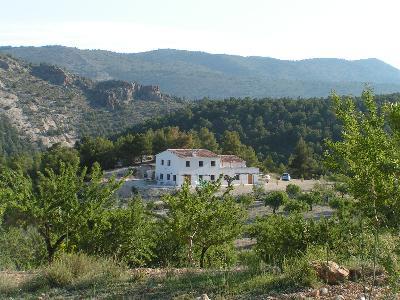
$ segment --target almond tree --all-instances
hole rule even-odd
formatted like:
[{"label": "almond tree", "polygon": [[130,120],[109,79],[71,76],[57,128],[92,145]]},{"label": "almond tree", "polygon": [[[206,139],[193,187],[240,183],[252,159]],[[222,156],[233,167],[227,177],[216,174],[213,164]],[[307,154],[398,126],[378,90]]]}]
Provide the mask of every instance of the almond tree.
[{"label": "almond tree", "polygon": [[[101,221],[102,212],[110,205],[114,193],[120,186],[123,181],[117,182],[112,178],[107,182],[103,182],[103,176],[99,165],[94,163],[91,173],[87,174],[87,168],[79,169],[77,164],[72,165],[61,163],[57,173],[51,169],[47,169],[45,173],[39,173],[37,186],[33,187],[31,180],[15,173],[19,182],[23,183],[23,189],[20,185],[11,187],[13,201],[8,206],[8,212],[13,218],[16,223],[35,226],[43,239],[47,247],[48,261],[52,262],[55,254],[66,240],[71,239],[78,235],[82,227],[92,227]],[[13,184],[9,179],[3,177],[0,186],[0,194],[9,191],[6,187]]]},{"label": "almond tree", "polygon": [[400,202],[399,186],[400,162],[398,137],[400,132],[398,128],[400,112],[398,105],[386,105],[380,110],[374,100],[372,91],[367,89],[362,93],[361,102],[363,110],[358,109],[356,102],[350,98],[343,99],[336,94],[332,95],[335,113],[343,125],[342,134],[342,140],[335,142],[331,141],[327,142],[329,149],[326,156],[329,167],[347,176],[349,193],[353,196],[362,218],[366,218],[372,222],[375,234],[374,253],[374,265],[377,257],[379,238],[379,230],[384,226],[391,226],[398,228],[399,224]]},{"label": "almond tree", "polygon": [[246,213],[244,207],[240,204],[235,202],[231,196],[225,193],[221,197],[216,194],[219,190],[222,177],[216,183],[206,182],[194,191],[190,191],[190,187],[186,182],[183,186],[175,195],[171,194],[164,197],[164,201],[167,203],[169,211],[164,221],[169,229],[187,245],[187,258],[190,265],[195,265],[194,258],[194,250],[196,246],[200,251],[200,259],[199,263],[200,267],[204,267],[204,261],[207,250],[212,246],[222,245],[233,241],[240,233],[244,224]]}]

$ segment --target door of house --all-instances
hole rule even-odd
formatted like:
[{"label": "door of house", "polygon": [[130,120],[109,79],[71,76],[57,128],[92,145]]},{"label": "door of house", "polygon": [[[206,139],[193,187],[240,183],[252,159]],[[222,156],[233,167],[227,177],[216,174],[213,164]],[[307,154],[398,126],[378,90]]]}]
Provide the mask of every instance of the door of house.
[{"label": "door of house", "polygon": [[191,186],[191,175],[184,175],[184,182],[186,182],[187,181]]},{"label": "door of house", "polygon": [[248,174],[248,184],[253,184],[253,175],[252,174]]}]

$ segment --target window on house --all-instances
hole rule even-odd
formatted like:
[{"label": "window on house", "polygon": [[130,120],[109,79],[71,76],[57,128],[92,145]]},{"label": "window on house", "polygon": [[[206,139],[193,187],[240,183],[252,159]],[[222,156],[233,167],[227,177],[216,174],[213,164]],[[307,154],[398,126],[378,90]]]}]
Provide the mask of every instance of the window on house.
[{"label": "window on house", "polygon": [[173,175],[173,181],[176,181],[176,175]]},{"label": "window on house", "polygon": [[211,161],[211,166],[214,167],[215,167],[216,163],[215,161]]},{"label": "window on house", "polygon": [[163,180],[163,174],[160,174],[160,180]]},{"label": "window on house", "polygon": [[161,165],[164,165],[164,160],[161,160]]},{"label": "window on house", "polygon": [[237,174],[234,176],[234,180],[239,180],[240,179],[239,174]]},{"label": "window on house", "polygon": [[199,180],[203,180],[203,175],[199,175]]},{"label": "window on house", "polygon": [[190,161],[186,161],[186,167],[190,167]]},{"label": "window on house", "polygon": [[170,180],[170,174],[167,174],[167,180]]},{"label": "window on house", "polygon": [[167,166],[170,166],[171,165],[171,161],[169,159],[167,162]]},{"label": "window on house", "polygon": [[199,161],[199,167],[203,167],[204,162],[203,161]]},{"label": "window on house", "polygon": [[215,179],[215,175],[211,175],[210,177],[211,181],[214,181]]}]

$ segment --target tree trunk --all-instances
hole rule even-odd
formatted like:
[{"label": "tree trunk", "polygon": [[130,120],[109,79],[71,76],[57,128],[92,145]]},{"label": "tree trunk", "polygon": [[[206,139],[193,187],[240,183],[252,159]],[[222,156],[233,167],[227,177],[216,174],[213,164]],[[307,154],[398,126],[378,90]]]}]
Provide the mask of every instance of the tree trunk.
[{"label": "tree trunk", "polygon": [[193,252],[193,238],[195,234],[191,235],[193,236],[189,236],[188,241],[188,259],[190,266],[194,267]]},{"label": "tree trunk", "polygon": [[45,223],[44,230],[39,228],[39,233],[41,234],[44,239],[46,246],[48,257],[48,262],[49,264],[53,262],[55,253],[66,237],[67,235],[65,234],[61,235],[54,244],[54,245],[51,244],[50,231],[50,227],[47,223],[46,225]]},{"label": "tree trunk", "polygon": [[204,268],[204,262],[206,251],[208,250],[209,246],[205,246],[207,247],[203,247],[201,252],[200,263],[200,268]]}]

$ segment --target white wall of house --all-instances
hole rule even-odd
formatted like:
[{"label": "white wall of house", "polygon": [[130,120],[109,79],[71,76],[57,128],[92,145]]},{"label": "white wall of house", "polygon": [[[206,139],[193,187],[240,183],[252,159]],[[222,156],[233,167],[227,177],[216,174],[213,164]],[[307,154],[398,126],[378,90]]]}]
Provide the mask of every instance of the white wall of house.
[{"label": "white wall of house", "polygon": [[[259,168],[248,168],[242,163],[235,163],[222,165],[220,157],[180,157],[168,150],[167,150],[156,155],[156,164],[155,175],[158,185],[181,186],[184,182],[185,178],[190,178],[190,182],[193,187],[199,184],[201,180],[213,181],[218,179],[220,175],[236,176],[238,178],[232,184],[256,184],[258,181]],[[221,184],[227,185],[225,179]]]}]

